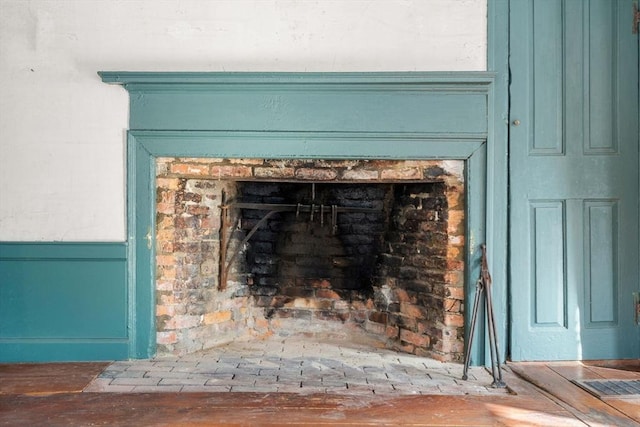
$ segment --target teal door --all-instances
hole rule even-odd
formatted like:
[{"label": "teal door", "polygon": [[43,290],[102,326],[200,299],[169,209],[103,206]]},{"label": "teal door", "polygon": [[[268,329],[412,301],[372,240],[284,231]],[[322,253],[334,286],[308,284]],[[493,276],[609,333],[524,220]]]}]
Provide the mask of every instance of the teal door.
[{"label": "teal door", "polygon": [[577,360],[639,357],[639,329],[635,321],[634,293],[639,288],[639,220],[638,35],[632,33],[632,0],[511,0],[510,5],[510,65],[511,69],[510,152],[510,242],[511,356],[513,360]]}]

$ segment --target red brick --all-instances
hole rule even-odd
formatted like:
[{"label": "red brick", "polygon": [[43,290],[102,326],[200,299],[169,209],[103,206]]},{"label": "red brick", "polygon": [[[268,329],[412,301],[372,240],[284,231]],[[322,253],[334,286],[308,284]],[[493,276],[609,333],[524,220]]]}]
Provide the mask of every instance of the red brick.
[{"label": "red brick", "polygon": [[327,181],[335,180],[337,176],[337,172],[332,169],[303,168],[300,168],[295,171],[295,177],[302,180]]},{"label": "red brick", "polygon": [[336,310],[347,310],[350,308],[348,302],[341,300],[334,300],[333,303],[333,309]]},{"label": "red brick", "polygon": [[438,342],[434,347],[435,349],[440,351],[446,354],[457,353],[464,353],[464,343],[460,339],[451,340],[443,339]]},{"label": "red brick", "polygon": [[254,176],[257,178],[294,178],[295,168],[287,168],[265,167],[254,167]]},{"label": "red brick", "polygon": [[174,252],[174,246],[173,242],[167,241],[163,241],[157,240],[156,242],[156,246],[158,253],[160,253],[169,254]]},{"label": "red brick", "polygon": [[314,159],[311,164],[315,167],[325,168],[329,167],[330,168],[352,168],[361,165],[366,162],[359,160],[332,160]]},{"label": "red brick", "polygon": [[166,229],[161,229],[157,231],[156,235],[156,239],[158,240],[165,241],[173,241],[175,237],[174,231],[173,227],[170,227]]},{"label": "red brick", "polygon": [[209,166],[205,164],[181,163],[173,163],[170,168],[170,172],[174,174],[185,175],[207,176],[209,173]]},{"label": "red brick", "polygon": [[160,279],[175,279],[176,277],[176,273],[175,266],[162,266],[157,269],[157,278]]},{"label": "red brick", "polygon": [[405,342],[412,344],[416,346],[425,348],[429,346],[430,342],[430,338],[428,336],[403,329],[400,329],[400,339]]},{"label": "red brick", "polygon": [[464,205],[463,200],[464,195],[462,191],[458,191],[458,189],[454,187],[452,189],[451,186],[448,190],[446,195],[449,209],[462,209]]},{"label": "red brick", "polygon": [[365,322],[367,319],[367,312],[363,311],[353,310],[352,309],[350,313],[351,315],[351,319],[357,323],[361,324]]},{"label": "red brick", "polygon": [[458,286],[464,283],[463,278],[463,272],[457,271],[450,271],[445,274],[445,279],[444,277],[445,283],[446,283],[450,285],[458,285]]},{"label": "red brick", "polygon": [[385,330],[385,334],[388,338],[397,339],[399,335],[399,328],[396,326],[387,326]]},{"label": "red brick", "polygon": [[220,220],[218,216],[212,217],[214,216],[208,216],[208,217],[201,219],[200,225],[202,229],[213,230],[218,230],[220,225]]},{"label": "red brick", "polygon": [[464,233],[464,212],[461,210],[455,210],[449,209],[448,214],[448,233],[453,234],[460,235]]},{"label": "red brick", "polygon": [[307,285],[314,288],[321,288],[326,289],[331,288],[331,283],[329,280],[323,279],[319,279],[321,280],[305,280],[302,285]]},{"label": "red brick", "polygon": [[208,158],[210,157],[205,158],[199,157],[195,158],[187,157],[182,157],[178,159],[174,159],[175,162],[190,163],[201,163],[205,164],[220,163],[226,162],[227,160],[223,158]]},{"label": "red brick", "polygon": [[158,266],[172,266],[176,264],[176,260],[174,256],[172,255],[157,255],[156,258],[156,262]]},{"label": "red brick", "polygon": [[157,332],[156,337],[157,344],[164,345],[170,344],[174,344],[178,342],[178,339],[176,334],[173,330],[168,332]]},{"label": "red brick", "polygon": [[168,215],[158,214],[157,217],[156,221],[157,221],[156,225],[158,230],[164,230],[173,228],[174,224],[174,219],[172,215]]},{"label": "red brick", "polygon": [[170,215],[175,213],[175,204],[173,203],[159,203],[156,205],[156,209],[158,213],[163,214]]},{"label": "red brick", "polygon": [[175,178],[169,178],[160,177],[156,178],[156,186],[163,189],[170,190],[177,190],[179,187],[179,179]]},{"label": "red brick", "polygon": [[382,324],[386,324],[388,321],[388,317],[387,313],[377,312],[371,312],[369,315],[369,319],[370,321]]},{"label": "red brick", "polygon": [[396,169],[389,169],[381,171],[381,179],[392,180],[417,179],[423,179],[422,172],[419,168],[400,168]]},{"label": "red brick", "polygon": [[232,320],[232,312],[228,310],[226,311],[220,311],[209,313],[204,314],[204,324],[208,325],[213,324],[217,324]]},{"label": "red brick", "polygon": [[461,301],[457,299],[447,298],[444,301],[444,308],[447,312],[456,313],[460,313],[461,311]]},{"label": "red brick", "polygon": [[176,330],[183,329],[192,328],[196,326],[200,323],[199,316],[187,315],[177,315],[168,319],[165,325],[165,330]]},{"label": "red brick", "polygon": [[175,306],[171,305],[157,305],[156,308],[156,315],[158,316],[162,316],[166,315],[167,316],[171,316],[175,315]]},{"label": "red brick", "polygon": [[464,325],[464,318],[462,314],[458,313],[445,313],[444,318],[444,323],[446,326],[463,327]]},{"label": "red brick", "polygon": [[457,271],[463,271],[464,269],[464,262],[460,260],[447,260],[446,265],[448,270]]},{"label": "red brick", "polygon": [[264,164],[264,159],[252,158],[247,159],[243,158],[235,158],[233,159],[228,159],[229,163],[233,164],[250,165],[260,165]]},{"label": "red brick", "polygon": [[373,181],[379,179],[379,172],[375,170],[347,170],[342,172],[341,179],[345,180],[356,181]]},{"label": "red brick", "polygon": [[214,178],[244,178],[252,176],[252,171],[251,167],[245,166],[219,166],[215,165],[211,167],[210,176]]},{"label": "red brick", "polygon": [[366,322],[365,327],[365,329],[369,332],[379,335],[384,335],[386,330],[385,326],[381,324],[373,322]]},{"label": "red brick", "polygon": [[337,299],[341,299],[340,295],[334,291],[329,289],[319,289],[317,290],[316,291],[316,297],[318,298]]},{"label": "red brick", "polygon": [[155,284],[156,291],[167,291],[172,292],[174,288],[174,284],[172,280],[156,280],[156,286]]},{"label": "red brick", "polygon": [[422,307],[407,303],[400,303],[400,309],[401,313],[409,317],[416,318],[420,319],[425,317],[424,309]]},{"label": "red brick", "polygon": [[395,289],[394,292],[398,302],[403,303],[408,303],[412,302],[412,300],[406,290],[402,289]]},{"label": "red brick", "polygon": [[464,252],[462,247],[457,247],[449,245],[447,248],[447,260],[455,260],[462,261],[463,259]]},{"label": "red brick", "polygon": [[465,292],[464,288],[462,287],[447,287],[446,290],[446,296],[460,300],[464,300]]},{"label": "red brick", "polygon": [[394,343],[393,346],[394,349],[405,353],[413,353],[415,350],[415,346],[409,343],[404,343],[400,342],[402,343]]},{"label": "red brick", "polygon": [[452,360],[451,356],[436,352],[428,352],[426,356],[430,358],[440,362],[448,362]]},{"label": "red brick", "polygon": [[207,206],[199,205],[188,205],[186,208],[186,213],[192,215],[208,215],[211,209]]}]

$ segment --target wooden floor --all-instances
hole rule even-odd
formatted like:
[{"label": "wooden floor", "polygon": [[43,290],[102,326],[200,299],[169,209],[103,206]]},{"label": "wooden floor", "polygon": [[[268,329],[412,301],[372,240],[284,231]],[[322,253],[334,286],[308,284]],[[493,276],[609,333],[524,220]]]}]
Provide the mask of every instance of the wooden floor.
[{"label": "wooden floor", "polygon": [[611,398],[603,400],[596,397],[572,383],[573,380],[613,379],[631,379],[640,380],[640,374],[638,361],[593,361],[589,362],[520,363],[510,364],[510,368],[516,373],[541,389],[560,405],[569,411],[577,418],[589,425],[640,425],[640,398]]},{"label": "wooden floor", "polygon": [[[477,426],[501,425],[512,426],[613,426],[640,425],[639,401],[602,401],[572,384],[569,380],[579,378],[637,378],[638,372],[573,363],[531,363],[509,364],[503,376],[514,394],[502,396],[420,396],[376,397],[321,395],[304,395],[288,393],[81,393],[82,388],[107,365],[100,363],[32,364],[0,365],[0,425],[20,426],[25,425],[69,426],[86,425],[155,425],[350,425]],[[535,383],[539,388],[522,379],[520,375]]]}]

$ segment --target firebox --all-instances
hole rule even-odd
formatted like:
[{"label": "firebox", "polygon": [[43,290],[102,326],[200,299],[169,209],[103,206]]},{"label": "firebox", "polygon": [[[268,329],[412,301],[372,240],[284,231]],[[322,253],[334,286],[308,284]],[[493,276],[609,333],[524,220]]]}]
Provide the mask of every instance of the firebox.
[{"label": "firebox", "polygon": [[371,160],[158,158],[156,184],[156,317],[158,353],[185,354],[240,338],[341,328],[361,328],[384,338],[390,348],[447,361],[460,361],[463,355],[464,307],[464,162],[451,160]]}]

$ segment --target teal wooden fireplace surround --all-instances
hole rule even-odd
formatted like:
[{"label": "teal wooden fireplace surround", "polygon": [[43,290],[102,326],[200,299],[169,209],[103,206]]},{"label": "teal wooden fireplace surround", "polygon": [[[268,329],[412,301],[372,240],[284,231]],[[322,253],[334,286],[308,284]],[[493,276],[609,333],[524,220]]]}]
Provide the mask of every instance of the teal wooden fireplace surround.
[{"label": "teal wooden fireplace surround", "polygon": [[148,244],[148,237],[155,228],[155,158],[164,156],[241,158],[406,159],[462,159],[466,161],[467,203],[467,283],[469,295],[473,295],[473,284],[477,275],[477,247],[486,240],[487,152],[490,135],[488,123],[493,75],[488,73],[296,74],[123,73],[100,73],[105,82],[121,84],[129,91],[131,103],[130,129],[128,139],[128,170],[130,290],[129,299],[131,326],[131,357],[149,357],[155,350],[154,297],[154,244]]}]

